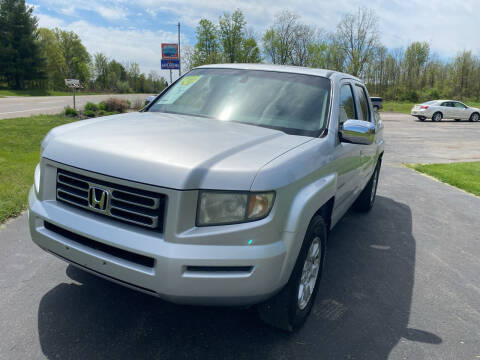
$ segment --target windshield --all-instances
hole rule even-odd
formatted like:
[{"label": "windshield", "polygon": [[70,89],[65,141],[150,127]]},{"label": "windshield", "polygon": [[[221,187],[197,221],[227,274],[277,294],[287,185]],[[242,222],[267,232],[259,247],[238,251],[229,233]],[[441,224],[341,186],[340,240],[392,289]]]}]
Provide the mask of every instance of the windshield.
[{"label": "windshield", "polygon": [[232,121],[277,129],[290,134],[313,136],[319,136],[326,125],[329,107],[330,89],[330,79],[309,75],[268,71],[211,68],[192,70],[162,94],[157,100],[147,111],[183,114],[213,118],[224,121]]}]

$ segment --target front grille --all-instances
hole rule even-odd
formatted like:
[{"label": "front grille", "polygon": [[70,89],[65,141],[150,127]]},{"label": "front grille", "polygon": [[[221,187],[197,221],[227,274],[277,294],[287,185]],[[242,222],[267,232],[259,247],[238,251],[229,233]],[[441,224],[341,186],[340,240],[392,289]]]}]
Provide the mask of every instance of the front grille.
[{"label": "front grille", "polygon": [[[70,172],[59,168],[57,172],[56,193],[57,200],[127,223],[132,224],[159,231],[163,231],[163,224],[165,205],[165,195],[138,189],[101,180]],[[103,193],[104,197],[101,202],[96,199],[95,191]]]},{"label": "front grille", "polygon": [[114,247],[91,239],[75,233],[45,221],[44,224],[45,228],[70,240],[77,243],[113,256],[133,263],[151,268],[155,267],[154,266],[154,259],[149,257]]}]

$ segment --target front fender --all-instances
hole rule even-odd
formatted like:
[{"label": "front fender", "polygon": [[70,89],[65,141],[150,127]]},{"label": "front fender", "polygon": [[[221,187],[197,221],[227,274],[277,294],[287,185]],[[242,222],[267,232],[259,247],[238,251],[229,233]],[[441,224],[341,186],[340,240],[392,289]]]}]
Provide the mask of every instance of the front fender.
[{"label": "front fender", "polygon": [[329,174],[310,183],[297,192],[292,202],[286,219],[284,231],[291,235],[283,237],[289,241],[285,245],[287,249],[287,255],[282,271],[282,283],[286,283],[293,269],[305,236],[309,224],[315,213],[335,195],[337,184],[337,174]]}]

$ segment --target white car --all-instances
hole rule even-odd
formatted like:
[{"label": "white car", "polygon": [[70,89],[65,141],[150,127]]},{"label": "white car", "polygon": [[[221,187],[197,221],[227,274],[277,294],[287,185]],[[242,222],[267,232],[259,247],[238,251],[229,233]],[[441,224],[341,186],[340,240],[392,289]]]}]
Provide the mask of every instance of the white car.
[{"label": "white car", "polygon": [[453,119],[456,121],[467,120],[475,122],[480,120],[480,109],[467,106],[461,102],[452,100],[434,100],[415,105],[411,111],[411,115],[418,118],[421,122],[426,119],[430,119],[433,121],[440,121],[443,119]]}]

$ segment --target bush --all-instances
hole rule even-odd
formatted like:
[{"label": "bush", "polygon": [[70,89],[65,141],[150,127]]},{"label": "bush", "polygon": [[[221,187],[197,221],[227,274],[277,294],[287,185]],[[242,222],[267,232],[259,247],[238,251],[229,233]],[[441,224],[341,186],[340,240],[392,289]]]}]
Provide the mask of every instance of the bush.
[{"label": "bush", "polygon": [[69,106],[67,106],[64,111],[64,114],[67,116],[74,117],[78,116],[78,112],[74,109]]},{"label": "bush", "polygon": [[107,111],[112,112],[117,112],[122,113],[127,111],[129,107],[127,101],[123,99],[111,98],[110,98],[105,101],[106,109]]},{"label": "bush", "polygon": [[106,101],[103,101],[99,103],[98,106],[98,110],[103,111],[107,111],[107,106],[105,102]]},{"label": "bush", "polygon": [[106,113],[105,110],[100,110],[97,112],[97,116],[101,117],[99,116],[105,116]]},{"label": "bush", "polygon": [[141,99],[138,98],[134,100],[131,107],[132,109],[139,110],[145,106],[147,102]]},{"label": "bush", "polygon": [[419,96],[417,92],[413,90],[408,90],[410,91],[407,91],[403,94],[402,95],[400,99],[401,101],[414,102],[418,102],[419,98]]},{"label": "bush", "polygon": [[96,113],[94,111],[90,110],[86,110],[83,112],[83,116],[84,115],[91,118],[96,116]]},{"label": "bush", "polygon": [[98,111],[99,107],[99,106],[91,102],[87,102],[87,103],[84,108],[85,111],[90,111],[94,112]]}]

